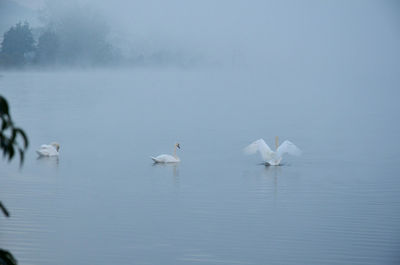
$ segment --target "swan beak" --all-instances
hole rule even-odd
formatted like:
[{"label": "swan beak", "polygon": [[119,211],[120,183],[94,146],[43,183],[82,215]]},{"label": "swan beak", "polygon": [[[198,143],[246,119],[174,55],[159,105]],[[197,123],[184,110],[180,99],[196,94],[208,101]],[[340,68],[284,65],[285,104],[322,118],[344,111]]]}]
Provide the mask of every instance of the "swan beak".
[{"label": "swan beak", "polygon": [[177,146],[180,150],[180,145],[178,144],[177,145]]}]

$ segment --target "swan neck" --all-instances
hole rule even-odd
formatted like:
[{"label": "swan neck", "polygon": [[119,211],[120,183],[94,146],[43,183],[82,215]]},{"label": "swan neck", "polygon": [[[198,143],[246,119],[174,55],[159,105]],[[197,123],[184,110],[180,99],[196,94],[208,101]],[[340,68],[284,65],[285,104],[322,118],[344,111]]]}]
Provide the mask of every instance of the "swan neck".
[{"label": "swan neck", "polygon": [[279,137],[277,136],[276,135],[275,140],[276,149],[278,149],[279,145]]},{"label": "swan neck", "polygon": [[175,144],[174,149],[173,155],[176,159],[177,157],[176,153],[177,147]]}]

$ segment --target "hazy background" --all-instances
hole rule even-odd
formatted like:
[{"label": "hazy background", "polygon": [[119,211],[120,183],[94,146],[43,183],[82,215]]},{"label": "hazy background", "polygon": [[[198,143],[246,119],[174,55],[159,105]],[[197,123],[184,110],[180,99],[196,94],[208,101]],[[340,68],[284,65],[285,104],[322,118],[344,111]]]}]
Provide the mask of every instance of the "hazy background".
[{"label": "hazy background", "polygon": [[[14,23],[26,16],[32,27],[46,27],[47,23],[57,20],[77,24],[76,28],[84,28],[84,23],[103,29],[111,45],[123,55],[119,60],[128,59],[130,63],[146,60],[153,65],[177,65],[187,67],[202,65],[219,65],[239,67],[251,67],[275,73],[295,74],[299,72],[314,75],[330,72],[350,72],[372,74],[377,68],[398,69],[399,55],[397,47],[399,47],[399,4],[395,1],[255,1],[249,3],[245,1],[160,1],[156,0],[144,1],[27,1],[19,0],[20,15],[13,6],[15,17],[1,19]],[[33,13],[40,17],[40,21],[33,19]],[[0,0],[4,5],[12,0]],[[3,8],[3,13],[10,13]]]},{"label": "hazy background", "polygon": [[[399,4],[395,1],[124,1],[18,1],[18,5],[7,0],[0,0],[0,12],[15,15],[0,18],[4,31],[25,17],[29,22],[35,42],[49,29],[59,37],[55,60],[44,67],[33,59],[19,68],[3,68],[0,77],[0,93],[8,99],[15,122],[27,132],[31,143],[22,169],[18,169],[18,161],[0,163],[0,180],[1,200],[11,211],[11,219],[1,218],[0,247],[10,250],[22,264],[297,264],[398,264],[400,259],[400,206],[399,103],[400,65]],[[251,142],[262,137],[272,147],[275,135],[291,140],[304,151],[301,157],[285,157],[282,167],[263,167],[258,156],[244,156],[241,149]],[[175,166],[152,165],[149,156],[172,152],[174,141],[179,141],[183,149],[177,152],[183,162]],[[35,148],[52,141],[60,141],[60,159],[36,159]]]}]

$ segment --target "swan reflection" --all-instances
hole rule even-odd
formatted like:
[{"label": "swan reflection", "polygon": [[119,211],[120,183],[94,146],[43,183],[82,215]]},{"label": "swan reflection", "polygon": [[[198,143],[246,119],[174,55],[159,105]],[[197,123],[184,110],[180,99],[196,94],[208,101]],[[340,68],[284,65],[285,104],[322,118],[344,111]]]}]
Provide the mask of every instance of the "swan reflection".
[{"label": "swan reflection", "polygon": [[265,166],[263,171],[262,174],[265,178],[270,179],[272,179],[274,184],[273,183],[274,189],[274,194],[276,197],[278,186],[278,178],[281,174],[282,176],[282,166],[277,166],[273,167],[269,166]]},{"label": "swan reflection", "polygon": [[59,157],[57,156],[52,156],[46,157],[48,156],[40,156],[38,157],[37,158],[37,162],[50,168],[58,168],[59,162]]},{"label": "swan reflection", "polygon": [[279,178],[283,175],[284,167],[283,165],[277,166],[265,166],[264,163],[260,163],[254,170],[246,172],[245,175],[253,184],[251,184],[255,186],[255,192],[263,197],[268,197],[272,196],[276,201],[279,187],[278,184]]},{"label": "swan reflection", "polygon": [[174,183],[175,185],[179,185],[179,164],[177,163],[153,163],[152,166],[155,167],[171,168],[172,170],[172,174],[174,178],[173,177]]}]

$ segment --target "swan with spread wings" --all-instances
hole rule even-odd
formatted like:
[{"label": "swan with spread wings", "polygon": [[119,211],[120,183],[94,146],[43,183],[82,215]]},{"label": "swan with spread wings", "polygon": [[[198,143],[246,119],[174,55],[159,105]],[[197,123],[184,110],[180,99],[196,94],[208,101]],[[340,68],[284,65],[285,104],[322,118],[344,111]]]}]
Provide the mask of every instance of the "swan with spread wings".
[{"label": "swan with spread wings", "polygon": [[276,151],[272,151],[270,147],[266,143],[263,139],[256,140],[245,148],[244,151],[247,154],[253,154],[259,152],[266,165],[270,165],[275,166],[280,165],[283,155],[287,153],[291,155],[298,156],[302,153],[300,149],[290,141],[286,140],[279,146],[279,139],[276,135],[275,141],[276,147]]}]

